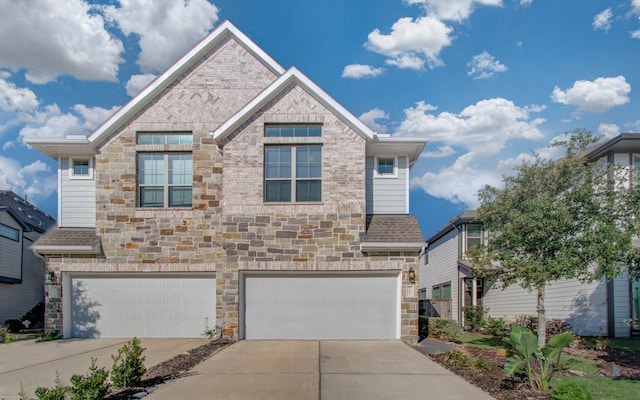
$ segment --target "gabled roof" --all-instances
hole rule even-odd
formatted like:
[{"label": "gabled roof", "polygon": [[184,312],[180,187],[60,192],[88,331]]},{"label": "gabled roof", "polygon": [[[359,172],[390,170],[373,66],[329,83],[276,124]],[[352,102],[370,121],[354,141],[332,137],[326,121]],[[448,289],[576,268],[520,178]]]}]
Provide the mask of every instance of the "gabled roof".
[{"label": "gabled roof", "polygon": [[345,123],[364,138],[369,141],[373,140],[375,133],[361,121],[332,98],[324,91],[296,68],[292,67],[244,107],[217,129],[214,132],[213,136],[220,143],[229,135],[260,109],[273,99],[291,84],[295,84],[301,87],[315,99],[335,114]]},{"label": "gabled roof", "polygon": [[474,223],[478,223],[477,216],[477,210],[467,210],[463,212],[463,213],[452,218],[447,225],[442,228],[428,239],[426,240],[429,245],[447,234],[461,225],[465,224]]},{"label": "gabled roof", "polygon": [[615,137],[593,146],[585,150],[579,155],[585,157],[590,161],[594,161],[610,152],[625,152],[640,153],[640,133],[623,133]]},{"label": "gabled roof", "polygon": [[8,190],[0,190],[0,211],[9,211],[13,218],[17,222],[24,227],[26,231],[33,230],[41,233],[45,232],[56,223],[55,219],[46,213],[13,192]]},{"label": "gabled roof", "polygon": [[61,156],[82,155],[92,155],[99,144],[100,144],[147,105],[151,101],[164,91],[167,87],[194,65],[219,44],[230,36],[236,39],[245,49],[251,53],[278,77],[284,73],[285,69],[260,48],[244,34],[228,21],[225,21],[152,82],[143,90],[115,113],[86,138],[80,135],[69,138],[41,139],[28,139],[27,143],[55,159]]}]

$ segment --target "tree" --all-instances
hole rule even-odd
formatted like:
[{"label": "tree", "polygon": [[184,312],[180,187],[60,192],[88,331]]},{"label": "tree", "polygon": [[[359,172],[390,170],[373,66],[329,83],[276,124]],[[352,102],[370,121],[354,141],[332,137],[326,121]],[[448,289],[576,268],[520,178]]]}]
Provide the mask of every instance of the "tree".
[{"label": "tree", "polygon": [[503,177],[504,189],[487,186],[479,191],[480,205],[478,216],[488,230],[493,233],[486,248],[485,261],[477,252],[470,254],[476,267],[490,261],[495,262],[499,267],[484,275],[498,280],[505,286],[517,284],[526,289],[537,291],[538,344],[542,348],[546,343],[545,290],[547,283],[561,279],[578,279],[585,282],[619,275],[627,254],[633,253],[632,236],[637,230],[634,219],[638,212],[637,189],[626,184],[617,184],[614,178],[618,172],[600,163],[588,162],[580,154],[596,140],[590,133],[579,130],[567,134],[565,140],[555,142],[552,146],[565,148],[566,156],[556,161],[545,160],[534,152],[532,161],[525,162],[515,169],[515,176]]}]

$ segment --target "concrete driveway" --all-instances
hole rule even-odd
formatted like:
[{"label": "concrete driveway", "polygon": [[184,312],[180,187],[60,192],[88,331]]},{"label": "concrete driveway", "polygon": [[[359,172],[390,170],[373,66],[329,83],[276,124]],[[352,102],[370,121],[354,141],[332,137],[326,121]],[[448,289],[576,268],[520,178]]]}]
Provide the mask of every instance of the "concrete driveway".
[{"label": "concrete driveway", "polygon": [[478,400],[493,399],[489,395],[445,369],[414,349],[399,341],[240,341],[217,353],[182,377],[163,385],[144,400],[204,399],[213,398],[217,400],[290,400],[353,400],[400,399],[407,400],[431,398],[445,400],[460,400],[469,399]]},{"label": "concrete driveway", "polygon": [[[71,339],[37,343],[32,340],[0,345],[0,399],[8,400],[18,399],[21,382],[28,397],[33,395],[37,387],[53,387],[57,370],[61,380],[64,384],[69,384],[69,380],[72,374],[87,374],[91,358],[97,358],[97,365],[110,370],[113,364],[111,356],[117,354],[117,350],[129,341],[128,339]],[[145,365],[150,367],[186,351],[207,343],[209,339],[141,339],[141,345],[146,348],[144,354],[146,358]]]}]

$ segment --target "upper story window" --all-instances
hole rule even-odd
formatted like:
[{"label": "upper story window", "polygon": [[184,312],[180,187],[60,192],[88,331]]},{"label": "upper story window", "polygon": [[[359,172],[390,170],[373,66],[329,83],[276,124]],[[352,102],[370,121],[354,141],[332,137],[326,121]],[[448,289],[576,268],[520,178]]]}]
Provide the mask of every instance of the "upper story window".
[{"label": "upper story window", "polygon": [[482,245],[482,225],[467,225],[466,230],[466,250],[473,248],[471,247]]},{"label": "upper story window", "polygon": [[265,152],[264,177],[265,185],[264,202],[318,202],[322,200],[322,147],[318,145],[312,146],[265,146]]},{"label": "upper story window", "polygon": [[70,179],[92,179],[93,166],[92,159],[88,158],[71,158],[70,161],[69,175]]},{"label": "upper story window", "polygon": [[266,137],[321,137],[322,133],[322,129],[321,125],[296,125],[284,124],[282,125],[266,125],[264,133]]},{"label": "upper story window", "polygon": [[398,177],[397,168],[397,157],[375,157],[375,177]]},{"label": "upper story window", "polygon": [[0,224],[0,236],[16,241],[19,241],[19,230],[16,229],[3,224]]},{"label": "upper story window", "polygon": [[[192,207],[193,165],[192,154],[187,151],[193,143],[193,135],[188,132],[145,132],[137,134],[138,146],[138,206],[143,207]],[[148,147],[144,145],[161,145],[162,152],[157,152],[158,147]]]},{"label": "upper story window", "polygon": [[191,133],[138,133],[138,144],[161,145],[193,144],[193,137]]}]

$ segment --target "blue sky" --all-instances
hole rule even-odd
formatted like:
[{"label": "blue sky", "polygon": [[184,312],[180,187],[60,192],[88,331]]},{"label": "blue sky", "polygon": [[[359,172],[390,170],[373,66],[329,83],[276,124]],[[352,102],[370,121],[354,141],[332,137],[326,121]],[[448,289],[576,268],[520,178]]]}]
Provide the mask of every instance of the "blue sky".
[{"label": "blue sky", "polygon": [[451,218],[468,208],[478,207],[476,191],[485,184],[500,185],[501,178],[529,156],[533,149],[552,158],[555,154],[545,147],[557,136],[580,127],[609,138],[623,132],[640,132],[640,0],[374,0],[272,1],[214,0],[118,0],[102,1],[70,0],[0,0],[0,147],[0,189],[9,189],[27,197],[46,211],[56,216],[56,162],[24,144],[25,138],[62,137],[67,134],[87,134],[222,21],[228,19],[285,68],[295,66],[349,110],[379,132],[406,137],[425,137],[430,140],[421,158],[412,171],[411,212],[417,215],[426,238],[437,231]]}]

